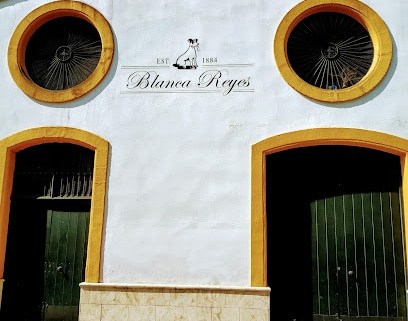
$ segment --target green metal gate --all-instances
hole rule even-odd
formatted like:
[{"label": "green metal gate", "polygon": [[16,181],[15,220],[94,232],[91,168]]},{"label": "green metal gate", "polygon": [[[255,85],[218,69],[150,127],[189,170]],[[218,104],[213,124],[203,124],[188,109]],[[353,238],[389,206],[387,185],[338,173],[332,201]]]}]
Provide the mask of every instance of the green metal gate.
[{"label": "green metal gate", "polygon": [[45,321],[55,321],[59,320],[70,321],[78,320],[79,294],[79,285],[84,279],[87,240],[89,220],[89,212],[73,212],[48,210],[47,215],[44,269],[44,291],[43,312]]},{"label": "green metal gate", "polygon": [[89,220],[89,201],[76,201],[48,200],[44,201],[22,200],[13,206],[10,219],[5,267],[3,297],[0,315],[0,321],[78,321],[79,291],[79,283],[84,280]]},{"label": "green metal gate", "polygon": [[266,159],[266,195],[268,260],[267,264],[268,282],[271,289],[271,321],[332,321],[337,320],[382,321],[407,321],[404,246],[400,199],[401,177],[400,160],[398,156],[364,148],[344,146],[318,146],[294,149],[270,155]]},{"label": "green metal gate", "polygon": [[376,318],[380,317],[395,320],[406,320],[404,267],[399,192],[395,190],[346,194],[314,200],[311,204],[312,223],[313,311],[316,320],[328,320],[323,316],[332,315],[345,320],[349,317],[357,317]]}]

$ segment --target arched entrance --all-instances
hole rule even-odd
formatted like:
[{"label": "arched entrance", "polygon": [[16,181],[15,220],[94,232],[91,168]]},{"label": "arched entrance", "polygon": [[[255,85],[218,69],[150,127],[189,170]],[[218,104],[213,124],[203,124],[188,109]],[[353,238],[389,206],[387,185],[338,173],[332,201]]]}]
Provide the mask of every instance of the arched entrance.
[{"label": "arched entrance", "polygon": [[321,129],[297,132],[272,138],[253,146],[253,192],[262,192],[257,195],[253,194],[252,231],[252,285],[269,285],[271,289],[271,319],[288,320],[328,320],[329,314],[334,321],[340,316],[343,320],[366,317],[368,321],[378,317],[395,320],[406,320],[405,295],[405,273],[402,229],[405,224],[400,215],[404,197],[400,197],[400,186],[404,187],[404,172],[407,142],[394,136],[358,130],[338,129]]},{"label": "arched entrance", "polygon": [[2,303],[0,319],[17,321],[30,320],[37,321],[62,320],[73,321],[78,320],[79,308],[79,283],[84,282],[90,208],[91,204],[94,160],[94,151],[76,145],[65,143],[47,143],[34,146],[17,152],[12,191],[7,242]]},{"label": "arched entrance", "polygon": [[[4,267],[10,262],[6,262],[6,249],[12,242],[8,237],[14,235],[21,239],[19,228],[17,234],[13,233],[12,225],[17,222],[17,226],[25,220],[15,219],[14,211],[23,212],[21,208],[41,214],[36,215],[42,218],[35,221],[39,234],[35,234],[37,245],[43,244],[43,252],[47,252],[47,245],[52,245],[54,240],[61,243],[58,237],[51,236],[56,234],[53,226],[62,225],[62,221],[70,221],[67,228],[62,234],[82,234],[85,247],[82,260],[86,260],[85,280],[83,277],[83,271],[79,272],[80,279],[89,282],[99,282],[105,202],[106,184],[109,146],[108,142],[95,135],[78,129],[63,127],[41,127],[27,130],[8,137],[0,141],[0,275],[0,279],[4,280]],[[58,199],[58,188],[52,189],[49,180],[43,187],[47,192],[41,196],[30,207],[30,202],[13,202],[12,198],[23,195],[31,190],[15,193],[14,187],[17,186],[14,173],[22,169],[16,160],[27,151],[34,150],[46,144],[64,146],[71,146],[90,152],[93,156],[93,163],[91,167],[92,181],[82,179],[80,183],[83,188],[85,183],[92,188],[80,192],[72,187],[72,183],[68,189],[72,196],[77,196],[75,203],[65,199]],[[59,267],[59,262],[52,262],[49,266],[58,263],[54,271],[51,267],[50,272],[55,272],[65,280],[69,274],[74,275],[73,270],[68,273],[66,266]],[[29,274],[31,265],[28,259],[21,268]],[[73,220],[67,219],[68,213],[78,213]],[[82,227],[74,232],[70,229],[77,223]],[[50,218],[56,218],[53,222],[61,221],[61,224],[48,224]],[[45,230],[45,243],[41,241],[41,229]],[[89,223],[89,227],[78,222],[84,218]],[[50,155],[38,158],[46,162],[50,160]],[[51,155],[55,158],[62,157],[59,153],[54,151]],[[34,221],[31,226],[27,226],[28,233],[33,232]],[[35,293],[35,285],[30,284],[30,291]],[[21,163],[30,164],[30,156]],[[78,283],[78,280],[72,280],[71,284]],[[41,220],[47,222],[47,225],[41,224]],[[92,196],[87,192],[92,190]],[[68,184],[64,184],[65,190]],[[27,258],[31,254],[27,252]],[[83,227],[89,229],[84,231]],[[51,201],[50,196],[54,197]]]}]

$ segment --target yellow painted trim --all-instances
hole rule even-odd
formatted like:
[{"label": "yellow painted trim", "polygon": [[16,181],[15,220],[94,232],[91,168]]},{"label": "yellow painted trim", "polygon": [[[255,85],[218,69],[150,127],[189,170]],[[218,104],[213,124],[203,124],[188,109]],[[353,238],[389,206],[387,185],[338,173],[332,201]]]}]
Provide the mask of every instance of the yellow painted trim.
[{"label": "yellow painted trim", "polygon": [[[56,1],[44,5],[36,9],[30,13],[19,23],[14,32],[9,43],[8,54],[8,65],[11,74],[18,87],[29,96],[40,101],[55,103],[67,102],[80,97],[86,94],[98,85],[106,75],[112,63],[114,52],[114,38],[109,24],[103,16],[94,8],[86,4],[75,1]],[[65,16],[70,16],[80,18],[87,21],[95,27],[101,38],[102,48],[100,60],[93,73],[87,79],[77,86],[64,90],[56,91],[45,89],[35,84],[28,75],[25,64],[25,52],[28,41],[36,30],[45,23],[53,19]]]},{"label": "yellow painted trim", "polygon": [[[392,41],[387,26],[378,14],[365,4],[357,0],[304,0],[290,10],[283,18],[277,30],[274,41],[274,53],[277,66],[282,76],[290,86],[300,93],[315,100],[329,102],[339,102],[353,100],[367,93],[377,86],[385,76],[389,68],[392,57]],[[345,89],[331,90],[327,90],[316,87],[309,84],[298,76],[292,68],[288,59],[286,48],[288,37],[295,26],[303,19],[317,12],[339,12],[350,16],[361,23],[367,30],[371,37],[374,49],[374,55],[372,64],[366,75],[356,84]]]},{"label": "yellow painted trim", "polygon": [[91,204],[89,234],[88,239],[88,247],[85,278],[85,282],[99,282],[100,274],[100,268],[102,249],[102,240],[104,223],[105,201],[107,174],[109,147],[109,143],[105,140],[91,133],[78,129],[63,127],[40,127],[26,130],[15,134],[0,141],[0,253],[0,279],[3,278],[9,214],[10,208],[10,198],[11,194],[16,153],[21,150],[39,144],[55,142],[76,144],[95,151],[93,183],[92,188],[93,192]]},{"label": "yellow painted trim", "polygon": [[[408,206],[408,140],[387,134],[367,130],[343,128],[317,128],[292,132],[268,138],[253,145],[252,150],[251,222],[251,286],[267,286],[267,249],[266,234],[267,232],[265,202],[266,198],[265,193],[265,157],[270,154],[290,149],[309,146],[326,145],[344,145],[364,147],[383,151],[399,156],[401,160],[402,178],[402,209],[404,226],[404,230],[408,230],[408,218],[404,214]],[[405,244],[408,244],[408,237],[404,232],[404,238]],[[408,249],[405,245],[405,257],[408,257]]]}]

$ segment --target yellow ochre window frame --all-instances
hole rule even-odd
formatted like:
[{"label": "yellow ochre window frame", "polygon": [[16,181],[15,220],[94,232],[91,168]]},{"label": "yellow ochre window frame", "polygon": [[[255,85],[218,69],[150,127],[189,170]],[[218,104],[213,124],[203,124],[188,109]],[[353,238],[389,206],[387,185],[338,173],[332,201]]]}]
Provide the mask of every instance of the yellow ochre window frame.
[{"label": "yellow ochre window frame", "polygon": [[[375,88],[382,80],[385,76],[391,63],[393,50],[392,40],[385,22],[381,18],[375,11],[363,3],[357,0],[304,0],[290,10],[284,17],[280,23],[276,32],[274,42],[274,55],[277,66],[283,78],[290,86],[303,95],[318,101],[330,102],[331,103],[349,101],[361,97]],[[316,87],[308,83],[299,77],[292,68],[288,58],[286,46],[290,35],[295,26],[304,19],[311,15],[320,12],[336,12],[345,14],[358,21],[361,25],[367,29],[373,43],[374,53],[372,64],[366,74],[359,82],[352,86],[343,89],[329,90]]]},{"label": "yellow ochre window frame", "polygon": [[[71,101],[85,95],[97,86],[101,82],[108,72],[112,63],[114,52],[114,38],[109,24],[102,14],[92,7],[86,4],[76,1],[56,1],[44,5],[36,9],[27,15],[18,25],[14,31],[10,40],[8,50],[8,64],[11,75],[18,87],[27,95],[37,100],[52,103],[59,103]],[[58,18],[67,16],[79,18],[88,22],[97,30],[101,39],[102,46],[100,59],[95,69],[88,78],[81,83],[71,88],[63,90],[49,90],[41,87],[34,83],[28,74],[25,64],[25,53],[28,42],[37,29],[49,21]]]}]

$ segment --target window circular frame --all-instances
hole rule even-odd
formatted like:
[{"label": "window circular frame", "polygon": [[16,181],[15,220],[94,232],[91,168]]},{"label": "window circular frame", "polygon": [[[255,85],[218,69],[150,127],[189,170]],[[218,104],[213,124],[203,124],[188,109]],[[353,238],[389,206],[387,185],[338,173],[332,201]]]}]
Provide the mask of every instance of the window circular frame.
[{"label": "window circular frame", "polygon": [[[107,74],[112,63],[114,52],[114,38],[109,24],[102,14],[98,12],[95,8],[83,3],[75,1],[56,1],[37,8],[27,15],[18,25],[13,33],[9,43],[8,54],[8,64],[11,75],[17,85],[24,93],[33,98],[40,101],[52,103],[61,103],[74,100],[88,93],[96,87]],[[36,84],[29,76],[25,63],[25,54],[28,42],[36,31],[46,23],[54,19],[63,17],[75,17],[84,20],[93,26],[99,34],[102,46],[100,59],[94,70],[87,79],[75,86],[64,90],[51,90],[43,88]]]},{"label": "window circular frame", "polygon": [[[275,35],[274,44],[274,54],[276,63],[281,74],[284,79],[290,86],[303,95],[318,101],[331,102],[331,103],[349,101],[360,97],[366,94],[376,87],[382,80],[385,76],[391,63],[393,50],[391,37],[386,25],[379,15],[372,9],[360,1],[354,0],[304,0],[289,11],[284,17],[279,25]],[[338,12],[349,16],[362,25],[368,32],[371,38],[374,50],[374,54],[372,64],[363,78],[355,84],[347,88],[332,90],[319,88],[308,83],[298,76],[291,66],[287,53],[287,45],[288,39],[293,29],[304,19],[313,14],[322,12]]]}]

